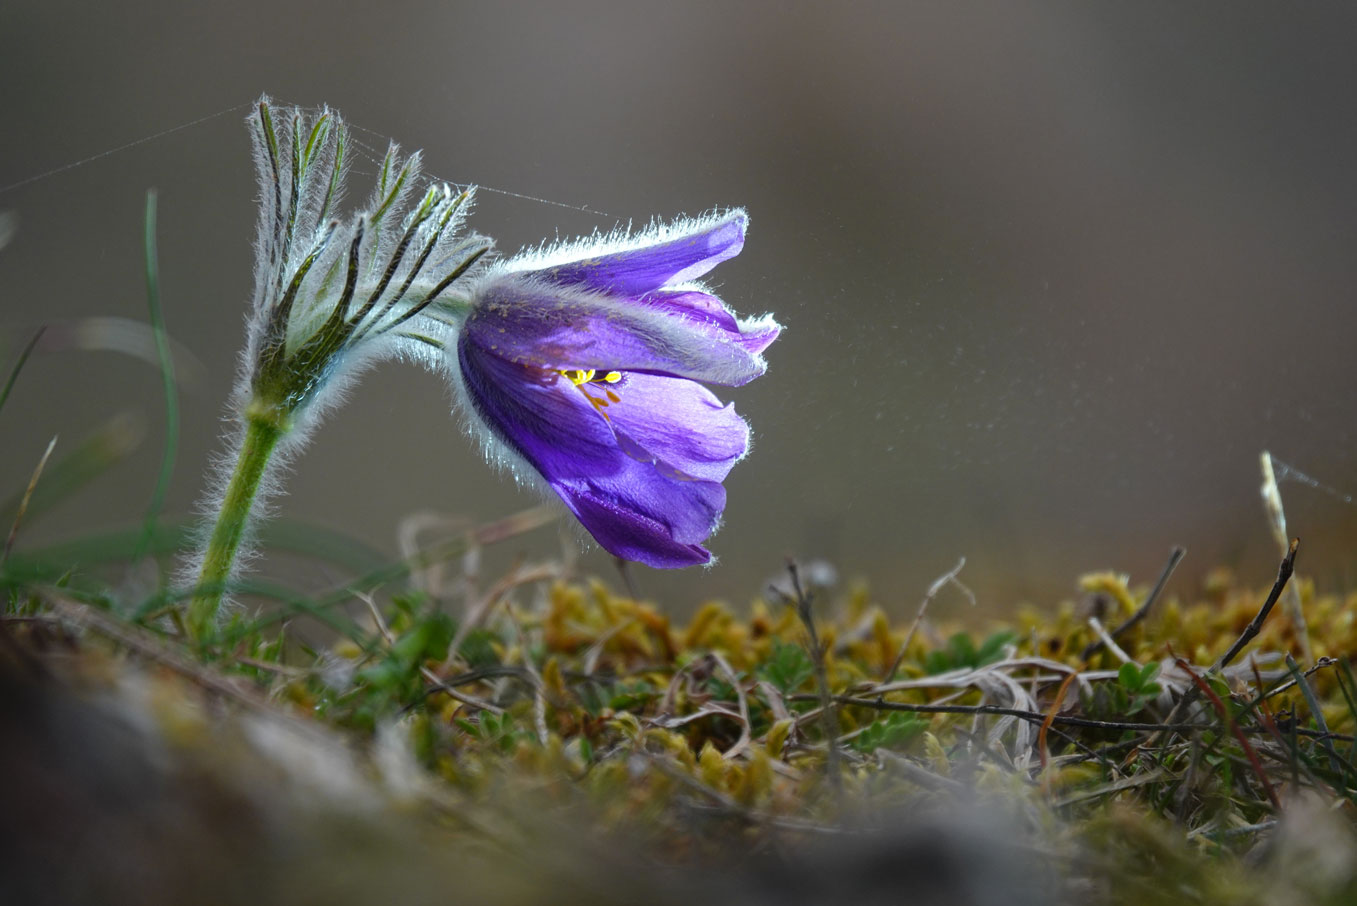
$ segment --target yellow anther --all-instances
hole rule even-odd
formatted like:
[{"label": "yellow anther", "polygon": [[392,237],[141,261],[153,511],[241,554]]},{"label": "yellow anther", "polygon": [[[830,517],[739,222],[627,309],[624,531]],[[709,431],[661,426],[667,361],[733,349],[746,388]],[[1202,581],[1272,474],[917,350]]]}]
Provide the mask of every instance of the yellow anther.
[{"label": "yellow anther", "polygon": [[559,370],[558,373],[568,378],[576,386],[581,386],[585,384],[602,382],[611,383],[618,383],[622,378],[621,372],[615,371],[610,371],[600,376],[596,369]]},{"label": "yellow anther", "polygon": [[600,412],[607,420],[608,416],[604,411],[609,405],[607,401],[591,396],[586,393],[586,397],[598,412]]},{"label": "yellow anther", "polygon": [[622,379],[622,373],[618,371],[609,371],[601,374],[595,369],[569,369],[556,372],[570,380],[573,386],[579,388],[585,397],[598,412],[608,419],[607,406],[620,403],[620,396],[611,389],[603,385],[606,399],[593,396],[588,389],[588,385],[618,384]]},{"label": "yellow anther", "polygon": [[592,369],[588,370],[562,370],[557,372],[571,381],[573,385],[578,386],[591,382],[594,378],[596,372]]}]

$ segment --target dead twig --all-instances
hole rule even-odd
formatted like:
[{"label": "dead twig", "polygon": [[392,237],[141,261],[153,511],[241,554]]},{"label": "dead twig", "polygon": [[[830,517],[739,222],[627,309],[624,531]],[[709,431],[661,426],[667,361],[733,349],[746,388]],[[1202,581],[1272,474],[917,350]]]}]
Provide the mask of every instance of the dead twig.
[{"label": "dead twig", "polygon": [[737,675],[725,658],[717,652],[713,651],[712,656],[734,690],[737,698],[741,728],[740,736],[736,743],[723,754],[724,759],[731,759],[740,755],[751,743],[750,715],[747,696]]},{"label": "dead twig", "polygon": [[1080,656],[1085,663],[1100,647],[1108,650],[1123,663],[1136,663],[1133,659],[1120,647],[1095,615],[1090,615],[1087,622],[1098,638],[1096,642],[1089,645]]},{"label": "dead twig", "polygon": [[469,608],[450,645],[447,658],[437,671],[440,675],[448,673],[459,654],[461,646],[472,631],[482,623],[496,604],[511,591],[519,586],[556,577],[560,571],[553,563],[529,568],[515,568],[495,584],[483,598]]},{"label": "dead twig", "polygon": [[903,642],[879,685],[886,685],[893,681],[931,601],[946,584],[956,584],[968,597],[973,605],[977,604],[973,592],[956,578],[967,561],[963,555],[953,569],[938,577],[928,588]]},{"label": "dead twig", "polygon": [[827,749],[826,767],[836,798],[842,800],[841,754],[838,749],[836,742],[840,734],[840,725],[829,683],[825,661],[825,647],[821,644],[815,622],[812,607],[812,596],[803,589],[796,563],[789,560],[788,569],[795,598],[790,598],[778,589],[773,589],[789,605],[793,605],[807,633],[821,707],[822,731],[826,739]]},{"label": "dead twig", "polygon": [[1274,585],[1262,607],[1237,640],[1212,669],[1213,673],[1218,672],[1228,665],[1252,639],[1258,635],[1264,622],[1281,595],[1294,571],[1294,563],[1298,550],[1299,538],[1291,541],[1286,555],[1281,562]]},{"label": "dead twig", "polygon": [[[954,714],[1010,716],[1039,725],[1047,719],[1047,713],[995,705],[918,704],[840,695],[833,698],[834,702],[842,706],[856,706],[885,711],[897,711],[926,714]],[[1183,733],[1211,729],[1212,724],[1190,723],[1111,721],[1057,714],[1052,720],[1052,725],[1057,725],[1118,731],[1175,732]],[[1354,736],[1338,733],[1309,730],[1298,728],[1296,733],[1310,738],[1353,742]],[[818,696],[810,694],[788,696],[791,701],[818,701]],[[1265,732],[1261,727],[1244,727],[1245,731],[1251,733]]]},{"label": "dead twig", "polygon": [[[1236,641],[1207,673],[1218,674],[1258,635],[1264,622],[1282,593],[1293,573],[1299,542],[1298,538],[1291,541],[1286,555],[1280,563],[1276,580],[1261,608]],[[1174,706],[1165,720],[1165,724],[1171,724],[1195,702],[1198,692],[1197,686],[1188,689]],[[1160,735],[1156,733],[1146,742],[1146,747],[1154,746]]]},{"label": "dead twig", "polygon": [[[1176,545],[1170,552],[1169,558],[1156,583],[1139,608],[1126,620],[1110,632],[1110,639],[1114,641],[1146,618],[1154,605],[1161,595],[1170,577],[1185,555],[1186,549]],[[1101,638],[1086,646],[1081,653],[1081,659],[1086,661],[1106,645],[1107,640]]]},{"label": "dead twig", "polygon": [[[1307,679],[1319,671],[1336,665],[1341,662],[1336,658],[1328,657],[1321,657],[1308,669],[1304,671],[1301,675]],[[1281,684],[1261,695],[1261,700],[1271,699],[1281,693],[1289,690],[1297,685],[1297,679],[1291,679]],[[1261,679],[1257,683],[1260,690],[1264,687]]]}]

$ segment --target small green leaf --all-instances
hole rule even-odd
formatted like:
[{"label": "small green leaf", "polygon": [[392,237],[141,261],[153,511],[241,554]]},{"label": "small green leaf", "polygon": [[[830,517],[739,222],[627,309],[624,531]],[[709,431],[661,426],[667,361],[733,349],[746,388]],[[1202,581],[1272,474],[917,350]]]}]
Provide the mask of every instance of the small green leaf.
[{"label": "small green leaf", "polygon": [[808,655],[800,645],[786,643],[774,640],[772,654],[756,671],[761,678],[770,682],[782,692],[788,694],[798,689],[813,675],[814,667]]}]

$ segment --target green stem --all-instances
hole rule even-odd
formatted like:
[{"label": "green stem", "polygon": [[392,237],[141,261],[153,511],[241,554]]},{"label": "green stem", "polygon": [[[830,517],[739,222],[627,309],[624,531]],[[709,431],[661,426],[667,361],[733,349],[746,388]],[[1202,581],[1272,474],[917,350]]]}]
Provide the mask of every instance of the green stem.
[{"label": "green stem", "polygon": [[279,419],[252,407],[247,419],[245,436],[207,547],[199,577],[197,591],[188,607],[187,624],[190,635],[200,642],[211,636],[215,629],[216,617],[226,585],[231,573],[266,466],[285,430]]}]

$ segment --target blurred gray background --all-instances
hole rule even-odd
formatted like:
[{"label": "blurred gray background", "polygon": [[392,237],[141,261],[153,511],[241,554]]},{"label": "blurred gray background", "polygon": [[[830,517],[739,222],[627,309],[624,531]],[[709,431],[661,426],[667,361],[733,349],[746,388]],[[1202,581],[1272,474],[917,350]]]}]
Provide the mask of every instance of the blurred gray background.
[{"label": "blurred gray background", "polygon": [[[726,395],[755,426],[756,450],[730,477],[726,526],[710,545],[723,559],[710,571],[636,571],[641,591],[675,608],[708,597],[748,600],[789,554],[830,560],[846,578],[867,577],[884,602],[912,608],[932,578],[967,556],[964,578],[994,608],[1068,593],[1080,571],[1109,566],[1152,581],[1172,543],[1190,548],[1177,588],[1221,562],[1256,584],[1269,582],[1277,561],[1256,491],[1261,448],[1345,493],[1357,489],[1353,350],[1357,167],[1357,14],[1349,4],[831,3],[44,3],[12,0],[0,6],[0,186],[251,101],[263,91],[285,102],[335,105],[375,148],[388,136],[425,151],[430,173],[590,210],[483,191],[473,224],[509,252],[525,244],[725,205],[746,205],[753,220],[745,252],[714,274],[727,301],[743,314],[773,311],[786,326],[765,378]],[[0,256],[0,312],[7,366],[32,326],[97,316],[145,319],[140,233],[144,190],[159,189],[163,297],[170,333],[202,363],[198,380],[184,389],[183,435],[168,512],[188,511],[217,440],[251,285],[254,180],[241,109],[0,194],[0,209],[18,212],[20,230]],[[393,363],[372,374],[317,434],[289,481],[281,512],[348,532],[393,554],[400,519],[424,508],[493,520],[534,501],[485,467],[452,418],[441,379]],[[163,427],[158,373],[116,353],[70,351],[37,355],[1,416],[0,488],[20,488],[54,432],[68,450],[115,412],[139,412],[145,433],[136,453],[24,533],[29,545],[139,518],[155,480]],[[1357,508],[1293,480],[1282,485],[1304,569],[1332,588],[1350,577]],[[561,544],[550,528],[509,543],[514,553],[544,557]],[[606,574],[610,561],[595,550],[584,564]]]}]

